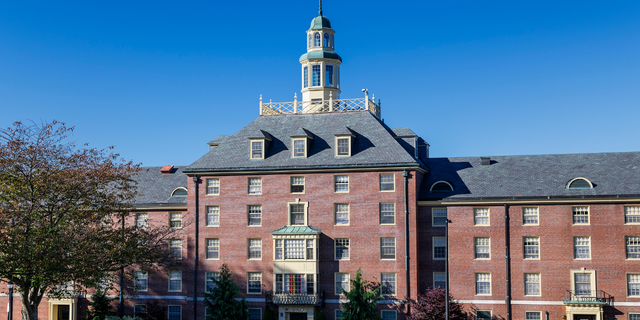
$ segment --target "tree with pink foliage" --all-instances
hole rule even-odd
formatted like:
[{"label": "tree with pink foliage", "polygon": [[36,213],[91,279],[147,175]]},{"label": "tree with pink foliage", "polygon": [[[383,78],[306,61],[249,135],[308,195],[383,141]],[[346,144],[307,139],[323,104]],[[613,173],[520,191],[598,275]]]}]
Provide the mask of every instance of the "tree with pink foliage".
[{"label": "tree with pink foliage", "polygon": [[[440,320],[445,319],[445,289],[439,288],[429,288],[423,293],[419,294],[416,300],[408,298],[406,306],[409,311],[407,318],[409,320]],[[466,316],[461,305],[449,294],[449,320],[465,320]]]}]

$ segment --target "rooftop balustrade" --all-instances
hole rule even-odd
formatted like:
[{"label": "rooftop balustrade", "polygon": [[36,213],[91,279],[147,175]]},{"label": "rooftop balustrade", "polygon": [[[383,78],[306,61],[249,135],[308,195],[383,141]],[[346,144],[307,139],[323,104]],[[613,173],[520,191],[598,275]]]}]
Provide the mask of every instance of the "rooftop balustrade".
[{"label": "rooftop balustrade", "polygon": [[370,100],[367,92],[365,98],[357,99],[333,99],[317,101],[298,101],[296,96],[293,102],[275,102],[263,103],[262,96],[260,98],[260,116],[275,116],[293,114],[309,114],[343,112],[369,111],[374,115],[379,118],[381,117],[381,109],[380,102],[375,103],[375,96]]}]

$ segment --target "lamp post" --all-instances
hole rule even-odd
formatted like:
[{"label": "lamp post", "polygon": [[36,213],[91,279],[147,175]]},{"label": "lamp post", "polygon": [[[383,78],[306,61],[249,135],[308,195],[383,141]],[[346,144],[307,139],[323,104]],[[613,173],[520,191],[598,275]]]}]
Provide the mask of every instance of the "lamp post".
[{"label": "lamp post", "polygon": [[449,313],[449,267],[448,263],[449,259],[449,248],[448,229],[448,225],[452,222],[450,221],[447,216],[445,223],[445,234],[446,248],[445,271],[445,320],[450,320]]},{"label": "lamp post", "polygon": [[13,316],[13,287],[14,287],[13,283],[9,282],[7,285],[7,286],[9,290],[8,310],[8,320],[12,320]]}]

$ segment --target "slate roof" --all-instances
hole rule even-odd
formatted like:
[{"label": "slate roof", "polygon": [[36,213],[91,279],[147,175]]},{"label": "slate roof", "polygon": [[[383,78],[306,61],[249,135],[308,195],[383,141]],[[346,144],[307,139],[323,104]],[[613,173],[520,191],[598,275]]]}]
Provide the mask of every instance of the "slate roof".
[{"label": "slate roof", "polygon": [[174,173],[166,174],[161,174],[160,169],[163,167],[144,167],[133,179],[138,182],[138,196],[135,202],[135,206],[153,206],[187,205],[187,197],[171,197],[172,192],[179,187],[187,188],[188,177],[182,172],[184,166],[174,166]]},{"label": "slate roof", "polygon": [[[368,111],[356,112],[316,114],[299,114],[275,116],[260,116],[236,133],[221,139],[213,139],[221,144],[211,148],[209,152],[186,168],[183,172],[230,171],[295,169],[350,168],[366,167],[424,166],[400,145],[390,129]],[[344,132],[346,126],[356,135],[351,157],[335,157],[334,144],[334,134]],[[249,159],[249,138],[262,131],[268,133],[272,140],[268,145],[265,159],[255,160]],[[291,137],[298,133],[302,127],[315,139],[311,139],[307,158],[291,158]]]},{"label": "slate roof", "polygon": [[[482,166],[480,157],[448,158],[431,158],[424,161],[432,169],[424,177],[419,196],[419,200],[428,200],[441,199],[455,201],[475,199],[508,198],[540,198],[617,197],[640,196],[640,152],[618,153],[571,154],[553,155],[505,156],[491,157],[491,164]],[[594,183],[594,189],[566,189],[567,183],[576,177],[583,177]],[[449,181],[454,187],[454,192],[429,192],[431,185],[440,180]]]}]

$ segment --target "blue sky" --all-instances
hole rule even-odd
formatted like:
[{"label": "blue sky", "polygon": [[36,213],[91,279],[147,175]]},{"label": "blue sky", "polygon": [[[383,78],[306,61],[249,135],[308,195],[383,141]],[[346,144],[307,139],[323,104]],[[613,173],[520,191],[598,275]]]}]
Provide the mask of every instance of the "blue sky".
[{"label": "blue sky", "polygon": [[[324,11],[336,32],[336,50],[342,57],[341,78],[342,98],[360,98],[364,87],[382,100],[382,116],[390,127],[409,127],[430,143],[433,157],[640,151],[640,1],[559,1],[324,1]],[[123,157],[145,165],[190,164],[207,151],[207,142],[221,134],[232,134],[257,117],[260,93],[268,101],[292,101],[301,88],[299,56],[306,51],[305,32],[318,10],[316,1],[211,1],[195,2],[143,1],[3,1],[0,6],[0,127],[7,128],[14,120],[60,120],[76,127],[73,139],[100,148],[114,145]]]}]

